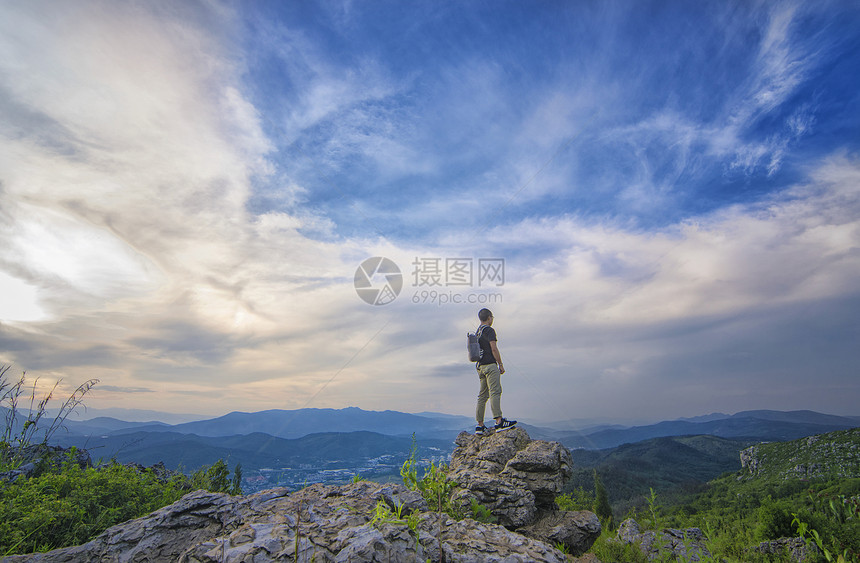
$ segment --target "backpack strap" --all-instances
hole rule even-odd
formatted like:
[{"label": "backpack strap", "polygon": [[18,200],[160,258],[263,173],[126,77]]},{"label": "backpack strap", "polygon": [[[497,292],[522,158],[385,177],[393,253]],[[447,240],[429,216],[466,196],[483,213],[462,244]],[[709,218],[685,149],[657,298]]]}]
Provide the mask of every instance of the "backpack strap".
[{"label": "backpack strap", "polygon": [[[478,340],[479,348],[480,346],[480,339],[482,335],[484,328],[486,328],[490,325],[487,325],[481,324],[478,330],[476,330],[476,336]],[[480,360],[478,360],[475,364],[477,369],[480,364]]]}]

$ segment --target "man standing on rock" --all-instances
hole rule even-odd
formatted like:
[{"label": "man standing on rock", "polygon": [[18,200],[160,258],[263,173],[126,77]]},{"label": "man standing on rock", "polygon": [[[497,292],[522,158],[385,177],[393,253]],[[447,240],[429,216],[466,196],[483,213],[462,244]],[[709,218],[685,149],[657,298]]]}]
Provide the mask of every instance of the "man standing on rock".
[{"label": "man standing on rock", "polygon": [[478,329],[479,341],[482,352],[481,359],[476,363],[480,384],[480,388],[477,401],[476,415],[477,425],[475,432],[479,436],[488,433],[488,429],[484,424],[484,417],[486,404],[489,398],[493,417],[495,421],[494,431],[502,431],[514,427],[518,421],[503,418],[500,401],[502,391],[501,376],[505,371],[497,345],[496,333],[492,326],[494,318],[492,313],[489,309],[485,308],[479,311],[478,315],[481,325]]}]

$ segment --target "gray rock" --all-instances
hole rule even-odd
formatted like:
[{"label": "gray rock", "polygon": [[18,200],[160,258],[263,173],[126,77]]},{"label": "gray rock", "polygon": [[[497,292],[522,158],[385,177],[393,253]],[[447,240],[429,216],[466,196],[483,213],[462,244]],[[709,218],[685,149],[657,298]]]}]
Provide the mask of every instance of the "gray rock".
[{"label": "gray rock", "polygon": [[[458,522],[445,515],[430,512],[424,499],[402,486],[362,482],[337,487],[314,485],[290,495],[284,488],[245,497],[199,491],[185,496],[180,501],[144,517],[111,528],[87,544],[44,553],[2,558],[2,562],[59,562],[104,561],[108,562],[171,561],[186,563],[299,561],[336,562],[358,561],[375,562],[405,562],[438,560],[441,548],[447,562],[539,562],[562,563],[565,556],[546,543],[518,534],[498,525],[479,523],[469,519]],[[400,513],[400,520],[394,517],[373,522],[378,502]],[[412,515],[413,528],[404,521]]]},{"label": "gray rock", "polygon": [[531,440],[526,431],[520,427],[487,436],[476,436],[463,432],[457,437],[450,467],[449,477],[456,482],[462,490],[454,494],[458,502],[468,509],[469,499],[473,498],[486,507],[506,526],[513,529],[533,523],[541,510],[555,510],[554,497],[562,491],[572,472],[572,461],[569,450],[557,442]]},{"label": "gray rock", "polygon": [[522,486],[534,493],[538,504],[544,507],[554,505],[554,498],[563,491],[564,485],[570,478],[572,474],[572,458],[569,450],[558,442],[531,441],[524,449],[518,451],[506,464],[500,475],[514,483]]},{"label": "gray rock", "polygon": [[689,561],[699,561],[703,558],[710,558],[711,554],[704,545],[705,536],[700,528],[690,528],[683,530],[666,528],[659,532],[653,531],[642,532],[637,522],[632,519],[626,519],[621,525],[617,533],[617,541],[627,544],[636,544],[649,559],[663,559],[665,555]]},{"label": "gray rock", "polygon": [[817,553],[818,549],[811,550],[802,537],[794,538],[782,538],[775,540],[763,542],[751,549],[754,552],[763,554],[782,555],[786,561],[801,563],[808,561],[812,558],[813,551]]},{"label": "gray rock", "polygon": [[225,494],[198,491],[185,496],[174,504],[156,511],[145,517],[127,522],[110,528],[93,540],[83,545],[60,549],[44,553],[7,557],[2,559],[3,563],[18,561],[70,563],[85,561],[125,562],[130,561],[177,561],[187,546],[219,536],[226,530],[238,526],[241,516],[238,510],[238,500]]},{"label": "gray rock", "polygon": [[488,509],[498,519],[499,523],[509,528],[514,529],[533,523],[537,515],[536,503],[534,494],[526,489],[517,487],[505,480],[497,477],[487,476],[473,476],[466,482],[466,486],[456,490],[452,496],[451,502],[464,514],[471,514],[471,504],[473,499]]},{"label": "gray rock", "polygon": [[559,443],[531,439],[523,428],[516,428],[487,436],[476,436],[463,432],[456,439],[449,475],[459,486],[452,497],[452,503],[468,515],[473,500],[489,509],[502,525],[525,535],[552,544],[563,543],[572,554],[583,554],[591,547],[601,532],[600,520],[591,512],[560,512],[554,501],[572,475],[572,460],[569,450]]},{"label": "gray rock", "polygon": [[570,553],[575,556],[583,555],[594,543],[601,533],[601,524],[598,517],[590,511],[559,511],[546,515],[535,523],[518,529],[518,533],[546,542],[552,545],[561,544],[565,545]]}]

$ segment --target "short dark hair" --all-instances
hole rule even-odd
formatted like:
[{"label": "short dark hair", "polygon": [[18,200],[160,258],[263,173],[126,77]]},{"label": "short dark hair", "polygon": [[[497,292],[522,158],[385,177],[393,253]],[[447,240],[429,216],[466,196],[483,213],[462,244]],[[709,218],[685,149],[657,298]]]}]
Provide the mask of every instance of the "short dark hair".
[{"label": "short dark hair", "polygon": [[483,322],[487,321],[489,318],[493,316],[492,312],[488,309],[486,308],[482,308],[478,313],[478,318]]}]

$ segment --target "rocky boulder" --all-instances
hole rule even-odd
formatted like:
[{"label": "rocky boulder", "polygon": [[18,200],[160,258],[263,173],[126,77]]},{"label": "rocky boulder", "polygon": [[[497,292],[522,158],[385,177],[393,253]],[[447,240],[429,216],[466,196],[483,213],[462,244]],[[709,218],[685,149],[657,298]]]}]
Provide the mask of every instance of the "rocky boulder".
[{"label": "rocky boulder", "polygon": [[561,544],[565,545],[570,553],[575,556],[583,555],[590,548],[601,533],[601,524],[599,518],[593,513],[589,511],[555,511],[547,514],[533,524],[519,528],[516,532],[556,545]]},{"label": "rocky boulder", "polygon": [[601,529],[599,519],[591,512],[561,512],[554,501],[572,475],[572,460],[569,450],[559,443],[531,439],[523,428],[515,428],[486,436],[478,436],[463,432],[457,437],[448,476],[459,485],[452,498],[452,502],[468,515],[473,501],[487,507],[503,526],[551,544],[562,543],[573,554],[584,554],[599,536]]},{"label": "rocky boulder", "polygon": [[780,556],[786,561],[794,563],[802,563],[808,561],[813,560],[819,551],[815,546],[809,547],[801,536],[794,538],[782,538],[763,542],[751,549],[752,552],[763,554]]},{"label": "rocky boulder", "polygon": [[637,522],[632,519],[626,519],[619,527],[616,541],[626,544],[633,544],[638,545],[641,551],[651,560],[664,560],[668,554],[669,558],[695,562],[712,558],[704,544],[706,537],[700,528],[690,528],[683,530],[666,528],[659,532],[653,531],[642,532]]}]

